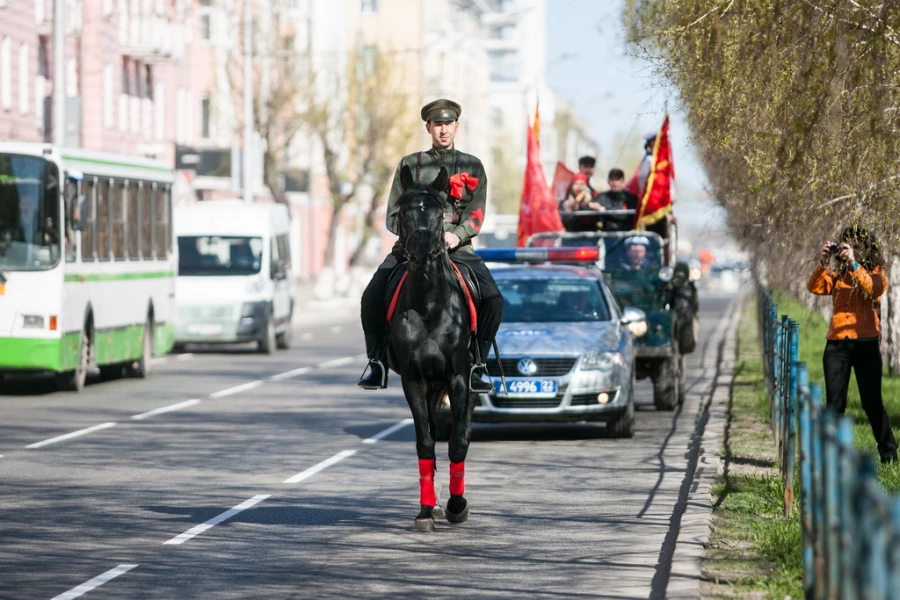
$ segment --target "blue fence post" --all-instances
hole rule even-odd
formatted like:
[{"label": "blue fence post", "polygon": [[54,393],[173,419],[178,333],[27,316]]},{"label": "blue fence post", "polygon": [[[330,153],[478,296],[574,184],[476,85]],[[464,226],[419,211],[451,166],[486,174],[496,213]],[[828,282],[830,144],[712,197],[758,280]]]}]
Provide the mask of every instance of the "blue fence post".
[{"label": "blue fence post", "polygon": [[787,424],[786,441],[786,448],[783,465],[785,479],[784,502],[784,517],[790,517],[794,501],[794,478],[796,449],[798,381],[799,346],[799,324],[791,320],[789,323],[791,343],[790,348],[790,379],[788,388],[786,420]]},{"label": "blue fence post", "polygon": [[854,504],[854,508],[859,526],[856,536],[859,548],[857,556],[856,579],[858,593],[861,598],[872,599],[880,598],[879,590],[884,585],[879,580],[882,574],[877,566],[875,550],[878,545],[877,540],[879,526],[877,515],[877,502],[873,492],[877,491],[876,475],[877,469],[871,456],[861,456],[857,477],[858,481]]},{"label": "blue fence post", "polygon": [[825,514],[826,528],[823,532],[825,540],[824,546],[825,550],[824,562],[827,570],[827,587],[824,594],[828,598],[840,598],[839,592],[840,584],[840,506],[841,502],[839,473],[836,416],[832,408],[826,407],[822,412],[823,473]]},{"label": "blue fence post", "polygon": [[900,498],[893,498],[890,503],[891,538],[889,544],[889,589],[894,590],[900,590]]},{"label": "blue fence post", "polygon": [[799,416],[800,473],[801,489],[801,520],[803,544],[803,565],[805,598],[811,598],[814,587],[814,553],[812,465],[811,464],[812,454],[811,435],[812,437],[811,404],[807,365],[801,362],[797,367],[798,375],[797,380]]},{"label": "blue fence post", "polygon": [[814,539],[814,581],[815,597],[822,597],[822,592],[827,587],[825,555],[825,540],[827,533],[827,526],[825,516],[825,501],[822,418],[822,385],[818,383],[810,383],[811,446],[812,486],[813,535]]},{"label": "blue fence post", "polygon": [[840,519],[839,523],[841,532],[840,569],[841,590],[840,597],[844,600],[854,600],[858,599],[854,567],[856,563],[858,549],[855,538],[859,529],[853,505],[856,492],[858,465],[857,455],[853,447],[853,420],[848,417],[840,417],[837,432],[839,470],[839,478],[842,494],[840,505]]}]

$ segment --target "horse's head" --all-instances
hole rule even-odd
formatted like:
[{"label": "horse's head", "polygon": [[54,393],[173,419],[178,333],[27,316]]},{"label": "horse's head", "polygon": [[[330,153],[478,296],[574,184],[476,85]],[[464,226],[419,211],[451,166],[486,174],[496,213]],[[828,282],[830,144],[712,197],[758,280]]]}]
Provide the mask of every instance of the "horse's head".
[{"label": "horse's head", "polygon": [[442,168],[434,181],[429,184],[414,182],[409,167],[404,164],[400,173],[400,181],[403,192],[398,201],[398,219],[400,240],[410,271],[422,272],[430,262],[446,251],[443,235],[443,225],[444,217],[442,200],[439,193],[447,189],[449,178],[446,169]]}]

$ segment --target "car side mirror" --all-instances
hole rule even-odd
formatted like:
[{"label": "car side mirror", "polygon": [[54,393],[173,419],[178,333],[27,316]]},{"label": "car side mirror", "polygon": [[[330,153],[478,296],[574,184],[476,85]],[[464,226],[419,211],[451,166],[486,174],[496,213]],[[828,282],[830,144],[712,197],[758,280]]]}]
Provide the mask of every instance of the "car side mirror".
[{"label": "car side mirror", "polygon": [[75,199],[72,208],[72,219],[71,217],[72,229],[75,231],[83,231],[86,223],[86,217],[84,209],[86,204],[86,196],[80,193]]},{"label": "car side mirror", "polygon": [[648,326],[646,313],[642,310],[634,307],[627,307],[623,310],[623,314],[619,321],[620,324],[624,326],[636,337],[640,337],[647,333]]},{"label": "car side mirror", "polygon": [[276,280],[281,280],[286,279],[287,275],[285,264],[284,260],[278,259],[272,261],[271,267],[270,271],[271,279]]}]

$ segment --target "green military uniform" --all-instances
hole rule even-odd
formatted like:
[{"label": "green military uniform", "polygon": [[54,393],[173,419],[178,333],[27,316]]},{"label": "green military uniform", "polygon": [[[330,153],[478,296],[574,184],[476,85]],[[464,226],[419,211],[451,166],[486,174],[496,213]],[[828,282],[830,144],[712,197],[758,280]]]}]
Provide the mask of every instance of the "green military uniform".
[{"label": "green military uniform", "polygon": [[424,183],[430,183],[436,178],[441,168],[445,168],[449,176],[466,173],[477,179],[477,185],[471,191],[463,185],[460,199],[451,198],[447,190],[440,193],[445,215],[443,231],[453,233],[460,238],[460,251],[474,252],[470,241],[480,232],[483,223],[486,205],[487,178],[482,163],[477,157],[452,149],[439,149],[433,148],[425,152],[410,154],[401,159],[394,177],[388,200],[386,222],[388,231],[399,235],[398,215],[399,211],[398,200],[403,192],[400,182],[400,171],[404,165],[409,167],[411,173]]}]

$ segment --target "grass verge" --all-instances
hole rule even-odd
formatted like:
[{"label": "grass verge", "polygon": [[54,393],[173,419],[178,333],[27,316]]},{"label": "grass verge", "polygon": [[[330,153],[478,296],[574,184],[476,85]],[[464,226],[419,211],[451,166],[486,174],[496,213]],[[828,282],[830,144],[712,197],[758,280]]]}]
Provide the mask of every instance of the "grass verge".
[{"label": "grass verge", "polygon": [[777,468],[773,436],[769,424],[769,409],[758,341],[755,303],[752,297],[744,306],[738,332],[735,377],[730,396],[729,417],[724,453],[724,470],[712,492],[715,500],[711,535],[702,566],[704,578],[701,591],[703,598],[802,598],[802,543],[798,508],[788,519],[782,516],[783,485]]}]

